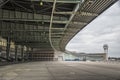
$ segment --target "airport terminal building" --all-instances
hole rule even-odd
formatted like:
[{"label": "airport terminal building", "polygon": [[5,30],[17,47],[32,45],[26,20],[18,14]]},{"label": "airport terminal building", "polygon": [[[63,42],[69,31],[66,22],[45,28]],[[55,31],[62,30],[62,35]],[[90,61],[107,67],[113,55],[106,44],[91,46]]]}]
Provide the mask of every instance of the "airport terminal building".
[{"label": "airport terminal building", "polygon": [[76,61],[105,61],[106,59],[106,53],[76,53],[68,52],[64,54],[64,60],[67,61],[73,61],[71,60]]}]

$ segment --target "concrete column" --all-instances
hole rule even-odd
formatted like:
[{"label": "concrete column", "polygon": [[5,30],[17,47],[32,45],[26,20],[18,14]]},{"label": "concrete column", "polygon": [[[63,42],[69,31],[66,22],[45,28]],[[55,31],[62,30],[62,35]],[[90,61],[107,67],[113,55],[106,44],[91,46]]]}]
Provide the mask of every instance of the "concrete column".
[{"label": "concrete column", "polygon": [[6,53],[6,58],[9,59],[10,51],[10,38],[8,36],[7,40]]},{"label": "concrete column", "polygon": [[31,50],[31,54],[29,50],[28,53],[29,54],[31,55],[31,59],[33,62],[33,47]]},{"label": "concrete column", "polygon": [[24,46],[21,46],[21,58],[23,62],[24,60]]},{"label": "concrete column", "polygon": [[26,54],[26,58],[27,60],[31,59],[31,54],[29,52],[29,48],[27,46]]},{"label": "concrete column", "polygon": [[18,45],[15,45],[15,60],[17,63],[18,59],[18,54],[17,56],[18,50]]},{"label": "concrete column", "polygon": [[64,59],[64,52],[58,51],[54,51],[54,60],[57,61],[63,61]]}]

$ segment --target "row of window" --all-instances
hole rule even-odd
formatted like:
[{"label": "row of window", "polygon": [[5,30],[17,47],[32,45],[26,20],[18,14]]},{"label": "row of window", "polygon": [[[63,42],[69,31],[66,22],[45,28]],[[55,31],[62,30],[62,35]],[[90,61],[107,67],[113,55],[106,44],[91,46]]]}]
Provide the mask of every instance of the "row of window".
[{"label": "row of window", "polygon": [[[1,36],[0,38],[0,46],[2,47],[6,47],[7,45],[7,40],[2,38]],[[11,49],[15,49],[15,46],[14,42],[11,41],[10,43],[10,47]],[[25,45],[24,47],[24,51],[27,51],[27,47]],[[18,48],[21,48],[20,44],[19,46],[18,44]],[[28,49],[31,50],[31,48]]]}]

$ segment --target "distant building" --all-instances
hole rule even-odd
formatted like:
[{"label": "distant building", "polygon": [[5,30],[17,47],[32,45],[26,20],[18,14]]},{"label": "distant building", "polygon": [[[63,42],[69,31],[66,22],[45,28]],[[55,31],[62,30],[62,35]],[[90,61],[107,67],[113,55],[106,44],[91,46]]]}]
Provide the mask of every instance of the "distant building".
[{"label": "distant building", "polygon": [[109,57],[108,59],[111,61],[120,61],[120,57]]},{"label": "distant building", "polygon": [[106,60],[106,54],[104,53],[90,53],[86,55],[86,60],[95,61],[102,61]]},{"label": "distant building", "polygon": [[67,53],[65,53],[64,57],[65,59],[63,60],[76,61],[74,60],[84,61],[88,61],[86,60],[93,61],[105,61],[106,59],[106,54],[104,53],[75,53],[67,51]]}]

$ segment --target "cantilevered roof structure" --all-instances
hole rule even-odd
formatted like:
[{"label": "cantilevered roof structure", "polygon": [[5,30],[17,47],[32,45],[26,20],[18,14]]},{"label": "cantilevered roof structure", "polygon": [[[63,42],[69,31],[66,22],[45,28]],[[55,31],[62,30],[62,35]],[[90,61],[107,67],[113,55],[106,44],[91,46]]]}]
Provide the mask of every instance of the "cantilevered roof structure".
[{"label": "cantilevered roof structure", "polygon": [[61,51],[65,51],[65,47],[67,44],[74,36],[94,19],[98,16],[109,7],[117,1],[118,0],[1,0],[0,3],[0,36],[6,39],[12,40],[16,44],[18,44],[28,46],[32,48],[42,48],[56,50]]}]

